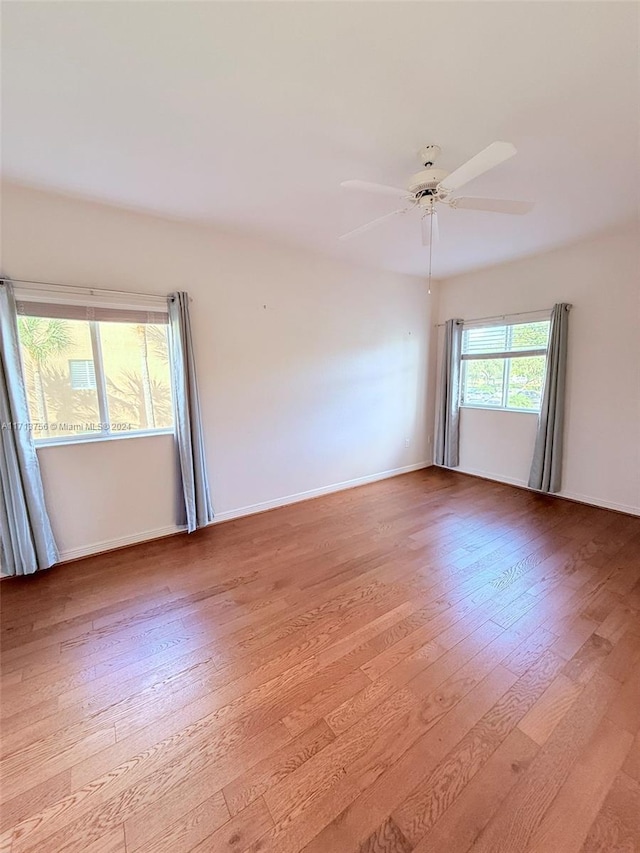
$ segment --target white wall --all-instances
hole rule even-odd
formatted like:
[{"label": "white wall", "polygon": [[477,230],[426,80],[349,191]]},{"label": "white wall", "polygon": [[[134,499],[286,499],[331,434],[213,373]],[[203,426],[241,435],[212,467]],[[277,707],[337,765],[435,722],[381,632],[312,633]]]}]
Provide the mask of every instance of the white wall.
[{"label": "white wall", "polygon": [[[428,439],[433,419],[427,387],[430,337],[433,321],[425,283],[421,279],[347,265],[316,255],[245,236],[143,215],[7,184],[2,199],[2,272],[17,279],[32,279],[166,294],[173,289],[187,289],[193,298],[192,318],[214,508],[219,519],[290,501],[296,497],[351,482],[424,465],[431,455]],[[69,557],[168,532],[175,527],[176,471],[171,437],[157,436],[42,449],[38,451],[55,533],[64,554]]]},{"label": "white wall", "polygon": [[[447,280],[441,285],[439,297],[439,322],[452,317],[467,319],[550,307],[557,302],[573,302],[570,320],[567,414],[562,495],[580,500],[640,514],[640,244],[635,224],[608,234],[562,249]],[[521,485],[527,482],[537,423],[535,415],[463,408],[461,415],[461,470]]]}]

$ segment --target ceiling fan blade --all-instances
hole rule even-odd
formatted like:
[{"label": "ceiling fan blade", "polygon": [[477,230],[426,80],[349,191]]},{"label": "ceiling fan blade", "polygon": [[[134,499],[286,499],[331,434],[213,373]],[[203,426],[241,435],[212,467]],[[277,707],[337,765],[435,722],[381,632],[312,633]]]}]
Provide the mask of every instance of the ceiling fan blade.
[{"label": "ceiling fan blade", "polygon": [[452,200],[452,206],[456,208],[476,210],[507,214],[522,215],[528,213],[534,206],[533,202],[499,199],[468,197],[463,197]]},{"label": "ceiling fan blade", "polygon": [[380,184],[357,180],[348,180],[341,183],[340,186],[347,189],[351,189],[365,191],[402,198],[410,197],[410,195],[407,190]]},{"label": "ceiling fan blade", "polygon": [[427,246],[431,243],[430,238],[432,235],[433,243],[438,242],[439,238],[439,230],[437,213],[434,211],[433,213],[424,215],[421,220],[422,230],[422,242],[423,246]]},{"label": "ceiling fan blade", "polygon": [[517,149],[511,143],[498,141],[493,143],[443,179],[437,188],[449,192],[455,190],[510,158],[517,153]]},{"label": "ceiling fan blade", "polygon": [[344,234],[340,235],[339,239],[344,240],[368,230],[399,214],[406,212],[406,208],[401,208],[379,217]]}]

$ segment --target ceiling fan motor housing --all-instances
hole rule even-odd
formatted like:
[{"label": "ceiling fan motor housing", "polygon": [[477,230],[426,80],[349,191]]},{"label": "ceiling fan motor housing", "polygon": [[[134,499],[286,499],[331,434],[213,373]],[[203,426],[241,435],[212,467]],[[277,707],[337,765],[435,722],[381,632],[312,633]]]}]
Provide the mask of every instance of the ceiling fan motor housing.
[{"label": "ceiling fan motor housing", "polygon": [[419,199],[425,196],[432,196],[437,195],[437,189],[438,185],[449,173],[441,169],[429,168],[416,173],[412,176],[409,182],[408,191]]}]

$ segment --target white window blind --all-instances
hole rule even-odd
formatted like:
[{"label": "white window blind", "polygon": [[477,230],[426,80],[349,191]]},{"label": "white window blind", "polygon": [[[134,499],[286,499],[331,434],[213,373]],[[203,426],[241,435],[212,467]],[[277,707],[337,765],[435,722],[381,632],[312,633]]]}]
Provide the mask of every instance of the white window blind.
[{"label": "white window blind", "polygon": [[20,315],[54,319],[128,323],[137,324],[168,325],[168,310],[150,310],[144,307],[135,305],[128,306],[101,304],[96,300],[92,302],[52,302],[35,299],[28,298],[16,300],[17,313]]},{"label": "white window blind", "polygon": [[482,358],[500,358],[521,356],[544,355],[547,349],[549,330],[549,321],[539,321],[534,323],[519,323],[467,328],[463,329],[462,355],[463,359]]}]

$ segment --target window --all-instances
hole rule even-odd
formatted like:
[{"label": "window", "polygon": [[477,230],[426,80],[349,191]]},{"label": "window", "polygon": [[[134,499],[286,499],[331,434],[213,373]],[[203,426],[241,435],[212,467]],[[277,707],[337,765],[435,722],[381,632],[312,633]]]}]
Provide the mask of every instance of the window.
[{"label": "window", "polygon": [[539,412],[544,381],[550,321],[544,321],[465,328],[463,332],[461,381],[462,385],[461,401],[463,406]]},{"label": "window", "polygon": [[95,389],[97,386],[93,361],[89,359],[69,359],[69,374],[72,389],[76,390],[89,389]]},{"label": "window", "polygon": [[70,441],[94,437],[107,438],[121,435],[173,430],[173,411],[169,360],[168,319],[166,313],[150,313],[145,310],[53,304],[18,299],[18,325],[31,425],[36,443]]}]

